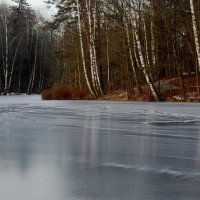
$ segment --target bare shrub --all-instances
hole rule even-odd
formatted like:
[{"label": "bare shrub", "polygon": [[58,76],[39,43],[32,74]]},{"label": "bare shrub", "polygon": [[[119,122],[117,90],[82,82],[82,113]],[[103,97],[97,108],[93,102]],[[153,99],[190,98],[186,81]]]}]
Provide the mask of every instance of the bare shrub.
[{"label": "bare shrub", "polygon": [[86,90],[75,87],[66,86],[63,86],[59,87],[55,87],[48,89],[42,91],[41,96],[43,100],[75,100],[90,99],[89,93]]},{"label": "bare shrub", "polygon": [[52,89],[46,89],[42,91],[41,96],[43,100],[51,100],[52,99],[51,90]]}]

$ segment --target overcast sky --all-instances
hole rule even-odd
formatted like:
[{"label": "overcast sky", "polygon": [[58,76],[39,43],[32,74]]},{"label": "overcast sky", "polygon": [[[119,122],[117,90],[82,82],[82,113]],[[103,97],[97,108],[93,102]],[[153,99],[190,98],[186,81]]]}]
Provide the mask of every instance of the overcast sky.
[{"label": "overcast sky", "polygon": [[[27,1],[32,7],[36,8],[41,7],[45,7],[45,4],[43,0],[27,0]],[[9,3],[13,1],[11,0],[0,0],[0,2],[5,2]]]},{"label": "overcast sky", "polygon": [[[41,11],[39,12],[45,17],[50,17],[53,13],[54,15],[56,11],[55,8],[47,9],[47,4],[44,3],[44,0],[27,0],[27,4],[28,2],[32,8],[37,11]],[[11,0],[0,0],[0,4],[1,2],[5,2],[9,4],[13,1]]]},{"label": "overcast sky", "polygon": [[53,8],[47,8],[48,6],[45,2],[44,4],[44,0],[27,0],[27,4],[28,2],[32,8],[39,11],[41,15],[47,18],[51,18],[52,14],[55,14],[56,12],[57,11]]},{"label": "overcast sky", "polygon": [[45,7],[46,5],[43,0],[27,0],[27,1],[32,7],[37,8],[41,7]]}]

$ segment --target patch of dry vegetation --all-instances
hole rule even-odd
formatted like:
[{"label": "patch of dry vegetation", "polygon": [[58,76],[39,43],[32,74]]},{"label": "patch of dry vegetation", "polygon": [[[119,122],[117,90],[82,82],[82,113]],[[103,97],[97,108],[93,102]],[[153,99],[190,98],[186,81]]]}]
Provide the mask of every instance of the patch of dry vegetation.
[{"label": "patch of dry vegetation", "polygon": [[91,97],[87,91],[86,90],[75,87],[67,86],[63,86],[59,87],[55,87],[48,89],[43,90],[41,94],[42,99],[45,100],[80,100],[91,99]]},{"label": "patch of dry vegetation", "polygon": [[[182,92],[180,83],[180,79],[177,77],[175,77],[170,80],[171,79],[162,79],[160,82],[160,90],[163,101],[170,102],[181,102],[183,101],[182,96]],[[155,101],[147,85],[143,85],[142,88],[144,93],[140,94],[133,94],[131,98],[128,98],[127,92],[122,90],[120,90],[107,94],[100,98],[100,100],[122,100],[127,101],[125,100],[136,101],[144,101],[148,102],[151,101]],[[200,97],[197,92],[196,81],[196,76],[194,75],[184,75],[184,82],[186,91],[187,100],[185,101],[190,102],[200,102]],[[155,83],[155,84],[158,89],[158,83]]]},{"label": "patch of dry vegetation", "polygon": [[137,94],[133,95],[132,99],[129,100],[138,101],[145,101],[146,102],[155,101],[154,97],[150,94],[144,93],[140,94]]},{"label": "patch of dry vegetation", "polygon": [[128,92],[121,90],[117,90],[119,91],[114,91],[102,96],[103,97],[101,97],[97,100],[105,100],[120,101],[126,101],[128,100],[127,93]]},{"label": "patch of dry vegetation", "polygon": [[[42,91],[41,95],[43,100],[89,100],[93,98],[91,96],[86,90],[75,87],[67,86],[63,86],[61,87],[55,87],[48,89]],[[163,99],[163,101],[172,102],[176,102],[183,101],[181,97],[182,93],[180,84],[180,80],[178,77],[174,77],[174,78],[170,80],[168,79],[164,79],[160,81],[160,87],[161,95]],[[125,101],[129,100],[132,101],[154,101],[154,99],[150,92],[148,87],[146,86],[148,85],[143,85],[142,88],[144,93],[138,95],[137,93],[133,94],[131,98],[128,97],[127,92],[123,90],[119,90],[108,93],[97,99],[100,100]],[[196,76],[185,76],[184,81],[186,89],[187,101],[190,102],[200,102],[200,97],[197,92],[196,83]]]},{"label": "patch of dry vegetation", "polygon": [[[180,84],[180,79],[177,77],[174,78],[170,80],[171,81],[167,80],[163,81],[162,85],[166,85],[167,86],[165,90],[164,88],[161,92],[165,100],[165,101],[174,102],[182,102],[183,100],[181,99],[182,93],[181,87]],[[200,97],[197,91],[197,84],[196,75],[185,75],[183,78],[185,86],[185,90],[187,98],[186,102],[198,102],[200,101]]]}]

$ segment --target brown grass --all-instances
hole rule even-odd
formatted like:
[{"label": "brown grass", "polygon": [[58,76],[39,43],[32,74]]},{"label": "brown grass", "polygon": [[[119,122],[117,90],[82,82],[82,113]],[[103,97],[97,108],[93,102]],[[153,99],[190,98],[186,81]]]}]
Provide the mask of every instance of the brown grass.
[{"label": "brown grass", "polygon": [[[183,78],[185,85],[191,87],[196,87],[196,75],[184,75]],[[171,84],[173,85],[180,86],[180,78],[179,77],[175,77],[171,80]],[[199,78],[200,80],[200,75]]]},{"label": "brown grass", "polygon": [[[197,92],[196,81],[196,76],[194,75],[184,75],[183,78],[185,86],[186,93],[187,97],[188,97],[186,101],[193,102],[199,102],[199,100],[200,100]],[[172,89],[169,89],[162,91],[162,94],[166,102],[167,101],[171,102],[176,101],[182,101],[184,100],[179,100],[174,98],[174,96],[181,96],[182,94],[182,92],[180,84],[180,79],[178,77],[174,77],[169,83],[167,79],[166,82],[168,82],[168,84],[171,84]],[[193,97],[189,97],[192,93]]]},{"label": "brown grass", "polygon": [[145,93],[138,95],[139,94],[134,95],[132,99],[132,100],[137,101],[143,101],[147,102],[151,101],[155,101],[154,97],[150,94],[146,93]]},{"label": "brown grass", "polygon": [[97,99],[100,100],[104,100],[119,101],[126,101],[128,100],[127,93],[126,91],[120,90],[116,90],[118,91],[111,92],[106,94],[99,98]]},{"label": "brown grass", "polygon": [[91,98],[89,94],[86,90],[75,87],[67,86],[63,86],[59,87],[55,87],[48,89],[43,90],[41,94],[42,99],[45,100],[80,100],[89,99]]}]

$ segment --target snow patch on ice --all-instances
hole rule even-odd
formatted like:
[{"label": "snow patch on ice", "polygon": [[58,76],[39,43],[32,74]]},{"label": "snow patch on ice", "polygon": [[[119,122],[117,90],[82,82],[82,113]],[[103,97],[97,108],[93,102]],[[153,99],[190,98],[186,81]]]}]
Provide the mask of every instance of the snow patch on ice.
[{"label": "snow patch on ice", "polygon": [[133,170],[135,171],[148,172],[156,174],[161,174],[165,175],[174,176],[182,178],[195,178],[200,179],[200,172],[193,172],[181,171],[168,168],[160,168],[145,166],[134,165],[122,164],[112,162],[110,163],[106,163],[99,166],[104,167],[108,167],[113,168]]}]

